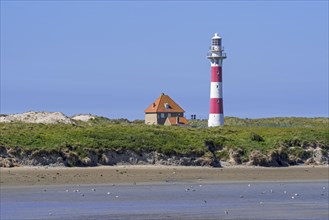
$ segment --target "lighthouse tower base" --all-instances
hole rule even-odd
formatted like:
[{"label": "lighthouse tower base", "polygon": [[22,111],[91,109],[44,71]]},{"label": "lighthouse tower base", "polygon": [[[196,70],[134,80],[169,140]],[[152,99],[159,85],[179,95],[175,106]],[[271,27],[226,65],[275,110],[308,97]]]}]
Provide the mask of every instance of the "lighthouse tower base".
[{"label": "lighthouse tower base", "polygon": [[224,115],[222,114],[209,114],[208,127],[210,127],[223,126],[224,124]]}]

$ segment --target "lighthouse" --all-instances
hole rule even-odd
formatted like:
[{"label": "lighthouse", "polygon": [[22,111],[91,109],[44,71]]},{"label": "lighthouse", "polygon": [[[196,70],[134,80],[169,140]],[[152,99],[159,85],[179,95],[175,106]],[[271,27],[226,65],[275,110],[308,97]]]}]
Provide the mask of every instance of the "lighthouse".
[{"label": "lighthouse", "polygon": [[209,51],[206,57],[210,60],[211,66],[211,72],[210,95],[210,110],[209,114],[208,127],[220,126],[224,125],[223,99],[222,80],[222,65],[223,61],[226,57],[226,55],[222,46],[221,38],[216,32],[212,38],[212,43]]}]

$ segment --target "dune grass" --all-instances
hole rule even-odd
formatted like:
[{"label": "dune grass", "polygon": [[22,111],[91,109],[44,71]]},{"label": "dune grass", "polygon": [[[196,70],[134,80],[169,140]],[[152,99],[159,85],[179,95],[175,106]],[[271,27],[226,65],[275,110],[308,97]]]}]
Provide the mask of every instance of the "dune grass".
[{"label": "dune grass", "polygon": [[79,153],[83,153],[84,149],[88,148],[101,149],[130,149],[137,152],[144,151],[154,151],[154,150],[168,154],[202,154],[207,150],[204,145],[204,140],[212,140],[219,148],[234,149],[240,148],[246,153],[255,150],[259,150],[265,153],[282,145],[300,147],[315,144],[320,144],[325,146],[329,146],[328,118],[280,118],[258,119],[250,119],[226,118],[226,119],[226,125],[222,127],[210,128],[205,127],[206,121],[197,121],[191,122],[192,127],[180,127],[152,126],[141,124],[140,122],[132,123],[127,120],[109,120],[104,118],[100,118],[87,122],[78,122],[74,125],[66,124],[49,124],[11,123],[0,123],[0,128],[1,134],[0,145],[8,147],[18,147],[31,150],[41,149],[46,150],[58,150],[63,148],[72,147]]}]

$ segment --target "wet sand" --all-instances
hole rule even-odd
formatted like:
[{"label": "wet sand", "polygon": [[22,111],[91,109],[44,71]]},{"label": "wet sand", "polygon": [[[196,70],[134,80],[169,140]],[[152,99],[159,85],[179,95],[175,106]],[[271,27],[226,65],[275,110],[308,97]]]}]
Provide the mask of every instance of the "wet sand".
[{"label": "wet sand", "polygon": [[0,180],[1,186],[22,186],[45,185],[91,184],[134,184],[143,183],[180,182],[241,182],[251,182],[268,181],[272,182],[283,181],[316,181],[321,180],[328,181],[329,177],[329,166],[299,166],[279,168],[250,167],[238,166],[221,168],[201,167],[163,166],[146,166],[106,166],[82,168],[50,167],[28,167],[6,168],[0,168],[1,178]]}]

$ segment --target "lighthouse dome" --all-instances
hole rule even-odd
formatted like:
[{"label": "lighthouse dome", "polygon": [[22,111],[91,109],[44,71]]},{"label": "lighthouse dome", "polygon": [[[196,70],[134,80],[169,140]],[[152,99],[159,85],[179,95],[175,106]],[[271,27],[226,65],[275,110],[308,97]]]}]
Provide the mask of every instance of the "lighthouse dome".
[{"label": "lighthouse dome", "polygon": [[211,38],[214,39],[221,39],[221,37],[217,34],[219,33],[215,33],[213,37]]}]

